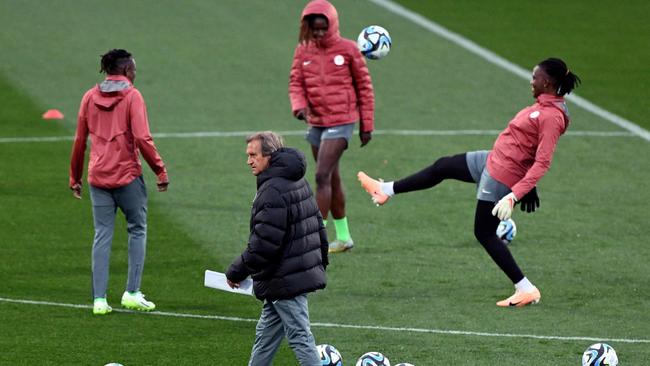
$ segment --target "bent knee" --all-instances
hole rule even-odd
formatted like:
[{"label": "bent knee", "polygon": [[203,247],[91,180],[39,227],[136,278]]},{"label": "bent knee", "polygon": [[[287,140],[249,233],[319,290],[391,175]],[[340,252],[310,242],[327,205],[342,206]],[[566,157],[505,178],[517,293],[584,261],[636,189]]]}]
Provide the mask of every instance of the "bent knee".
[{"label": "bent knee", "polygon": [[475,238],[484,246],[488,244],[493,237],[496,237],[496,232],[487,231],[484,229],[479,229],[475,228],[474,233]]},{"label": "bent knee", "polygon": [[319,186],[330,185],[331,183],[332,177],[332,173],[330,172],[322,172],[318,171],[315,175],[315,181],[318,187]]}]

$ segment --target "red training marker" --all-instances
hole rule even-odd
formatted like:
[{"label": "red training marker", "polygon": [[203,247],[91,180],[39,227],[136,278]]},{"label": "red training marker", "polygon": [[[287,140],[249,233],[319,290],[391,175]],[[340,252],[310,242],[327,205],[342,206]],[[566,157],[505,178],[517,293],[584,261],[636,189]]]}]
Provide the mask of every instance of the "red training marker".
[{"label": "red training marker", "polygon": [[43,115],[42,118],[47,120],[58,119],[63,119],[64,117],[63,113],[56,109],[49,109],[51,110],[47,110]]}]

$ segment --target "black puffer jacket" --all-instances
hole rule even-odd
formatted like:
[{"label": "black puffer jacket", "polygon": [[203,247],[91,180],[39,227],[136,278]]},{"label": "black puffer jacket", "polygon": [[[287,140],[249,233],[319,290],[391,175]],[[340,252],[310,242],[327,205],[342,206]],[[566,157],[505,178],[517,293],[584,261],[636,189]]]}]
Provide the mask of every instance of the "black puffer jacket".
[{"label": "black puffer jacket", "polygon": [[226,274],[227,278],[233,282],[239,282],[251,275],[254,282],[254,292],[256,297],[262,300],[288,299],[301,294],[324,288],[326,284],[325,268],[328,263],[328,242],[323,220],[308,182],[303,178],[306,171],[306,162],[303,154],[297,150],[289,148],[282,148],[271,155],[269,167],[257,176],[257,193],[253,203],[250,225],[250,238],[246,249],[230,266]]}]

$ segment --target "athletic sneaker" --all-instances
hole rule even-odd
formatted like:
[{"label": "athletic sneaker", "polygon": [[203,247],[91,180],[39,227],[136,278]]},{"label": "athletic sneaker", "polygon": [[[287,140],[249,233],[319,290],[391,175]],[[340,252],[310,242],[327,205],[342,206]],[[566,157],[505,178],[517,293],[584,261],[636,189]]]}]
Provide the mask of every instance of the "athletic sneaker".
[{"label": "athletic sneaker", "polygon": [[328,252],[330,253],[334,253],[343,252],[353,248],[354,244],[352,239],[346,240],[347,241],[338,240],[338,239],[329,244],[329,247]]},{"label": "athletic sneaker", "polygon": [[513,295],[506,299],[496,303],[497,306],[506,307],[514,306],[518,307],[522,307],[529,304],[536,304],[540,301],[541,295],[540,291],[534,286],[534,290],[530,292],[516,291]]},{"label": "athletic sneaker", "polygon": [[373,201],[377,206],[382,205],[386,203],[390,197],[384,193],[381,189],[381,180],[376,180],[371,178],[363,172],[361,170],[357,175],[358,179],[361,183],[362,187],[369,193]]},{"label": "athletic sneaker", "polygon": [[121,303],[123,307],[130,309],[141,311],[151,311],[155,309],[155,305],[152,301],[148,301],[143,297],[145,296],[142,292],[138,291],[134,293],[130,293],[127,291],[125,291],[122,297]]},{"label": "athletic sneaker", "polygon": [[96,298],[94,299],[93,308],[93,314],[98,315],[104,315],[109,313],[112,312],[112,307],[110,307],[107,303],[107,302],[106,298]]}]

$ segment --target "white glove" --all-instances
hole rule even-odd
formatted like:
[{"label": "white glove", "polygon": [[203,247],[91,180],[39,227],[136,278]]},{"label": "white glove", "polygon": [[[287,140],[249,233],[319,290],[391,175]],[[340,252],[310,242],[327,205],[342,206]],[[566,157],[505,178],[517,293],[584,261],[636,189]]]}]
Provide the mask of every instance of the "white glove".
[{"label": "white glove", "polygon": [[511,192],[496,203],[496,204],[492,211],[492,215],[497,217],[501,220],[507,220],[511,217],[514,205],[517,201],[516,196]]}]

